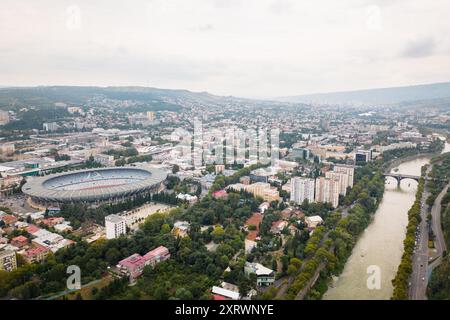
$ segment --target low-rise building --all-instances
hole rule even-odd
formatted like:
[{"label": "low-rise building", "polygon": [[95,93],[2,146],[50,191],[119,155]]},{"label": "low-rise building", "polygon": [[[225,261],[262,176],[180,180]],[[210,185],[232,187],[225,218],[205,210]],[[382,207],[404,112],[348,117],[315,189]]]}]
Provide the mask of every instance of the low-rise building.
[{"label": "low-rise building", "polygon": [[144,258],[146,261],[146,265],[150,265],[154,267],[157,264],[170,258],[170,254],[169,250],[165,247],[164,246],[160,246],[155,249],[149,252],[145,255],[144,254]]},{"label": "low-rise building", "polygon": [[244,273],[248,276],[253,273],[256,274],[257,278],[257,285],[260,286],[267,286],[271,284],[275,281],[275,275],[274,271],[258,263],[254,263],[246,262],[244,268]]},{"label": "low-rise building", "polygon": [[310,229],[314,229],[319,225],[323,223],[323,219],[320,216],[316,215],[317,216],[313,216],[305,217],[305,222],[308,228]]},{"label": "low-rise building", "polygon": [[114,239],[126,234],[126,220],[125,218],[115,214],[112,214],[105,217],[106,237],[108,239]]},{"label": "low-rise building", "polygon": [[264,202],[262,203],[260,204],[262,205],[259,205],[258,209],[261,214],[264,214],[265,211],[270,208],[270,203],[268,202]]},{"label": "low-rise building", "polygon": [[153,250],[142,256],[140,254],[136,253],[122,260],[118,263],[117,267],[121,272],[129,277],[131,282],[135,281],[142,273],[146,265],[150,265],[153,267],[157,264],[170,258],[170,254],[168,249],[164,246],[160,246]]},{"label": "low-rise building", "polygon": [[213,286],[211,291],[213,295],[214,300],[239,300],[240,298],[239,288],[235,285],[225,282],[221,282],[223,283],[219,286]]},{"label": "low-rise building", "polygon": [[126,274],[130,277],[130,281],[133,281],[141,275],[145,266],[146,259],[137,253],[134,254],[120,261],[117,266],[122,272]]},{"label": "low-rise building", "polygon": [[0,270],[8,271],[9,272],[15,270],[17,267],[17,263],[16,254],[14,251],[6,250],[4,251],[0,251]]},{"label": "low-rise building", "polygon": [[234,184],[229,185],[227,188],[238,192],[243,191],[250,193],[254,195],[254,197],[259,197],[268,202],[279,201],[280,199],[279,193],[277,189],[272,187],[269,183],[257,182],[249,185],[245,185],[240,183]]},{"label": "low-rise building", "polygon": [[28,245],[29,243],[28,238],[24,236],[20,235],[22,236],[18,236],[11,239],[11,244],[16,247],[21,248]]},{"label": "low-rise building", "polygon": [[288,222],[286,221],[281,220],[273,222],[271,227],[270,232],[276,234],[280,234],[283,230],[284,228],[288,226]]},{"label": "low-rise building", "polygon": [[185,221],[176,221],[172,230],[172,234],[176,237],[183,237],[187,236],[190,229],[190,225],[189,222]]},{"label": "low-rise building", "polygon": [[11,225],[11,226],[17,222],[18,221],[17,217],[16,217],[12,215],[2,215],[4,216],[0,216],[0,220],[1,220],[7,225]]},{"label": "low-rise building", "polygon": [[55,224],[54,229],[58,232],[71,232],[73,229],[71,225],[67,223],[61,223],[56,225]]},{"label": "low-rise building", "polygon": [[48,248],[40,246],[36,246],[36,247],[31,248],[23,252],[22,255],[24,258],[28,263],[39,262],[43,261],[48,255],[51,251]]},{"label": "low-rise building", "polygon": [[224,190],[218,190],[214,192],[213,191],[212,195],[214,198],[219,199],[226,199],[228,195],[226,191]]},{"label": "low-rise building", "polygon": [[197,196],[193,195],[180,193],[180,194],[177,195],[177,199],[179,199],[183,201],[186,201],[192,204],[193,203],[197,202],[198,200]]}]

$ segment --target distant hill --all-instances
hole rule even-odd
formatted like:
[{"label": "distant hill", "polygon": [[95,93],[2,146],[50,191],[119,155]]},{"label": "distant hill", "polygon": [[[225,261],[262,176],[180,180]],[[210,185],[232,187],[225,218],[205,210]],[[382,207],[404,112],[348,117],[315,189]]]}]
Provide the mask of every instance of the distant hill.
[{"label": "distant hill", "polygon": [[70,105],[84,104],[93,97],[101,95],[108,99],[127,100],[132,100],[157,103],[169,99],[173,100],[182,99],[189,101],[199,101],[210,102],[221,98],[205,92],[193,92],[186,90],[182,90],[162,89],[146,87],[95,87],[73,86],[40,86],[36,87],[12,87],[0,88],[0,109],[12,110],[28,106],[34,106],[40,108],[53,107],[56,102],[64,102]]},{"label": "distant hill", "polygon": [[445,83],[440,83],[400,87],[384,88],[363,90],[342,92],[326,93],[283,97],[277,98],[278,101],[295,102],[314,104],[343,105],[387,105],[407,103],[415,101],[432,100],[446,98],[450,98],[450,82]]}]

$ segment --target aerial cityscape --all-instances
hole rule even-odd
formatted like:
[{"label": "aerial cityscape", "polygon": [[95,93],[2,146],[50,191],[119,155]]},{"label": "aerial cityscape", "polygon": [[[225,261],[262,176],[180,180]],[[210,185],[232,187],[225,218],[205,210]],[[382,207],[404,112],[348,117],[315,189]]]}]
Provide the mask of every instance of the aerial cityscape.
[{"label": "aerial cityscape", "polygon": [[[241,300],[251,302],[287,300],[450,300],[450,81],[450,42],[443,31],[449,31],[450,23],[443,14],[450,4],[438,0],[422,13],[426,1],[372,5],[356,1],[328,4],[335,10],[349,13],[334,19],[312,4],[284,0],[262,1],[192,1],[198,11],[181,1],[144,1],[132,9],[120,4],[67,3],[45,0],[50,7],[6,1],[7,13],[0,13],[0,48],[11,48],[1,53],[0,98],[0,300]],[[424,34],[411,24],[407,37],[403,29],[391,32],[394,14],[413,16],[423,14]],[[315,17],[318,37],[329,35],[330,47],[315,42],[301,27]],[[356,41],[361,35],[348,33],[352,23],[359,23],[372,40]],[[403,38],[406,45],[400,56],[388,45]],[[44,23],[20,25],[24,20],[36,21],[48,17]],[[385,40],[386,48],[381,55],[377,49]],[[271,40],[274,47],[265,46],[263,39]],[[295,23],[303,14],[307,22]]]}]

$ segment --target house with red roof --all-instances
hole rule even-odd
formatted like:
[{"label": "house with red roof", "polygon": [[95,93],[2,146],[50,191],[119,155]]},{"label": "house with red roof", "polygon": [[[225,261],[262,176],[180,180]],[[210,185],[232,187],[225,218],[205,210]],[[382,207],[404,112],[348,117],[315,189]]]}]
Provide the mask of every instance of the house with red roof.
[{"label": "house with red roof", "polygon": [[226,199],[228,195],[226,191],[222,189],[223,190],[219,190],[212,193],[212,196],[217,199]]},{"label": "house with red roof", "polygon": [[160,246],[155,249],[151,251],[144,255],[144,259],[146,260],[146,265],[150,264],[153,267],[158,263],[166,260],[170,258],[170,254],[169,250],[165,247],[164,246]]},{"label": "house with red roof", "polygon": [[43,260],[47,257],[51,250],[47,248],[42,246],[36,246],[32,248],[25,251],[22,255],[24,258],[28,263],[39,262]]},{"label": "house with red roof", "polygon": [[49,227],[54,227],[55,225],[60,224],[66,220],[62,217],[51,217],[49,218],[43,219],[41,222],[45,225]]},{"label": "house with red roof", "polygon": [[15,237],[11,239],[11,245],[15,246],[19,248],[21,248],[28,245],[29,243],[28,238],[22,235]]},{"label": "house with red roof", "polygon": [[127,274],[132,282],[140,276],[143,272],[145,266],[150,265],[153,267],[158,263],[166,260],[170,258],[170,254],[168,249],[164,246],[160,246],[155,249],[142,256],[140,254],[136,253],[122,260],[118,263],[117,267],[122,273]]},{"label": "house with red roof", "polygon": [[119,262],[117,267],[121,269],[124,273],[128,274],[130,278],[130,281],[132,281],[139,277],[142,273],[145,266],[146,261],[140,254],[136,253],[124,259]]},{"label": "house with red roof", "polygon": [[[244,226],[248,232],[246,239],[251,240],[253,241],[259,234],[259,227],[263,219],[263,215],[259,213],[255,213],[249,218],[248,218],[244,225]],[[249,230],[249,226],[253,226],[256,228],[253,230]]]},{"label": "house with red roof", "polygon": [[283,230],[284,228],[288,226],[288,222],[286,221],[281,220],[273,222],[271,227],[270,232],[276,234],[280,234]]},{"label": "house with red roof", "polygon": [[15,216],[11,215],[2,215],[4,216],[0,216],[0,220],[3,220],[6,225],[12,225],[17,222],[17,218]]},{"label": "house with red roof", "polygon": [[34,234],[40,230],[41,230],[41,229],[34,225],[29,225],[26,229],[27,232],[31,234]]}]

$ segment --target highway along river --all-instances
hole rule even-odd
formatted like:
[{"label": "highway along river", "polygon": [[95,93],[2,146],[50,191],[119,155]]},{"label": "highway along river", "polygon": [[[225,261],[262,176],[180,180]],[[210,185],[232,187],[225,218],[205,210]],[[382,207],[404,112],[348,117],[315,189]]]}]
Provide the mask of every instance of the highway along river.
[{"label": "highway along river", "polygon": [[[349,299],[353,300],[390,299],[393,289],[391,282],[395,275],[403,253],[403,241],[406,233],[407,219],[407,213],[414,201],[417,188],[417,182],[407,179],[402,180],[400,189],[397,189],[397,181],[392,178],[387,178],[383,198],[372,222],[360,237],[339,278],[335,279],[323,297],[324,300],[336,300]],[[423,157],[414,160],[405,162],[394,168],[391,172],[413,175],[420,175],[422,166],[429,162],[430,157]],[[377,266],[380,271],[381,285],[379,289],[368,289],[367,280],[371,275],[370,266]],[[450,144],[446,143],[444,151],[450,151]]]}]

